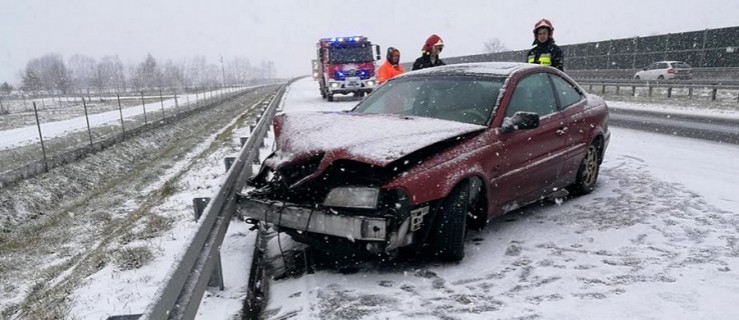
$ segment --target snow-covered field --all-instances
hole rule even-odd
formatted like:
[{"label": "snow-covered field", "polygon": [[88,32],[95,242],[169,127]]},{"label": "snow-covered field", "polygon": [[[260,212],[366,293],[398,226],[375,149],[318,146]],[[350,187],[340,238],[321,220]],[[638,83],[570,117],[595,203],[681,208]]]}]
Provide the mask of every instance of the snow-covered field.
[{"label": "snow-covered field", "polygon": [[[407,259],[393,262],[361,261],[339,266],[317,265],[313,273],[269,280],[270,294],[264,318],[273,319],[735,319],[739,305],[733,304],[739,292],[739,200],[734,190],[739,178],[739,146],[615,128],[595,193],[563,202],[535,204],[491,222],[486,229],[468,236],[466,258],[457,265]],[[0,191],[0,217],[4,231],[0,235],[0,318],[17,319],[35,318],[102,319],[112,315],[141,313],[195,225],[192,219],[192,198],[212,195],[224,175],[223,157],[237,153],[239,136],[248,135],[249,109],[270,90],[264,89],[232,104],[205,113],[182,125],[161,128],[51,172]],[[243,302],[254,235],[246,224],[232,221],[221,249],[226,290],[209,289],[198,312],[201,319],[237,319]],[[337,103],[321,100],[315,81],[305,78],[292,85],[284,97],[284,112],[351,109],[357,98],[337,96]],[[281,249],[271,240],[272,263],[301,267],[290,258],[291,250],[302,248],[281,234]],[[637,109],[652,106],[621,102],[613,104]],[[685,108],[698,112],[711,112],[703,104]],[[283,261],[279,248],[287,254]]]}]

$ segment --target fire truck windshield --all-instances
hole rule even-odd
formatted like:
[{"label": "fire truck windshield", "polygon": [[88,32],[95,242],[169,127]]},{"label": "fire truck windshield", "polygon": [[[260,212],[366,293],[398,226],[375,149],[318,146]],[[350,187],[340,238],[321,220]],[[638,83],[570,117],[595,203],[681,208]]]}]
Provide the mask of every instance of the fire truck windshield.
[{"label": "fire truck windshield", "polygon": [[365,47],[338,47],[330,48],[328,62],[334,64],[357,63],[370,62],[374,61],[372,53],[372,47],[369,46]]}]

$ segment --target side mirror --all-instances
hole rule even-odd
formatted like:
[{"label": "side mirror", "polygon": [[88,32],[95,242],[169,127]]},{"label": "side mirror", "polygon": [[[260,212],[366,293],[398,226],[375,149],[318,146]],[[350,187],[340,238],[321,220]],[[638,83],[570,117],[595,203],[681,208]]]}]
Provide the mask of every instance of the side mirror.
[{"label": "side mirror", "polygon": [[379,45],[374,45],[376,54],[376,58],[375,59],[376,61],[381,60],[380,47]]},{"label": "side mirror", "polygon": [[537,128],[539,125],[539,115],[535,113],[529,112],[516,112],[512,117],[508,117],[504,119],[503,123],[500,128],[500,133],[507,133],[512,132],[516,130],[523,130]]}]

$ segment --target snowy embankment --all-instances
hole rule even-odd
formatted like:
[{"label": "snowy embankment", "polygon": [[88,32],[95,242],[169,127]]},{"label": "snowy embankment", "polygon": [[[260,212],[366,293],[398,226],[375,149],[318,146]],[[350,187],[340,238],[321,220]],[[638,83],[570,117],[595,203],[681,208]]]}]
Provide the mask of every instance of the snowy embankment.
[{"label": "snowy embankment", "polygon": [[[239,136],[248,136],[248,125],[259,111],[255,108],[275,90],[274,86],[257,89],[233,101],[216,106],[173,125],[165,126],[130,139],[108,149],[90,155],[76,163],[54,169],[49,172],[0,190],[0,215],[3,231],[0,235],[1,269],[0,318],[47,318],[100,319],[110,315],[142,312],[177,254],[192,234],[194,228],[192,198],[212,196],[225,172],[222,158],[237,153],[240,147]],[[236,224],[225,237],[248,240],[246,225]],[[239,271],[246,276],[247,270],[235,268],[233,272]],[[224,256],[228,256],[228,247],[224,246]]]}]

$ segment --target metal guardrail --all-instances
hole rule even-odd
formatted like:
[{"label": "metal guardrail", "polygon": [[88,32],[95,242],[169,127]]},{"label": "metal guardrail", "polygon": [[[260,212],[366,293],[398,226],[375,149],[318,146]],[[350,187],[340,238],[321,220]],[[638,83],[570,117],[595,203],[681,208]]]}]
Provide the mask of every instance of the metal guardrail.
[{"label": "metal guardrail", "polygon": [[[739,90],[739,81],[735,81],[729,80],[725,81],[705,80],[665,80],[657,81],[631,80],[597,79],[578,79],[577,82],[583,87],[587,86],[590,92],[593,92],[593,87],[600,87],[602,95],[605,93],[607,87],[616,87],[616,94],[620,94],[620,89],[626,87],[631,89],[631,96],[636,95],[636,88],[648,88],[648,96],[652,97],[654,88],[667,88],[667,98],[672,97],[672,89],[688,89],[688,98],[692,99],[694,89],[710,90],[711,94],[711,101],[717,100],[717,95],[719,90]],[[737,94],[737,102],[739,102],[739,94]]]},{"label": "metal guardrail", "polygon": [[[632,68],[628,69],[566,69],[566,73],[573,78],[580,79],[593,79],[598,80],[605,79],[616,80],[614,81],[633,79],[636,73],[643,69],[637,68]],[[696,68],[691,68],[692,80],[687,81],[739,81],[739,68],[733,67],[710,67]]]},{"label": "metal guardrail", "polygon": [[194,199],[196,215],[201,207],[206,204],[195,233],[181,255],[177,258],[143,314],[135,315],[114,316],[107,319],[194,319],[203,295],[209,282],[215,286],[223,287],[220,266],[220,255],[219,250],[235,208],[235,194],[245,186],[247,180],[252,174],[252,164],[259,161],[259,149],[263,144],[266,135],[286,88],[290,83],[281,86],[261,115],[257,119],[257,123],[252,129],[248,139],[241,138],[243,145],[237,158],[227,158],[225,161],[228,168],[226,177],[214,199],[200,198]]}]

